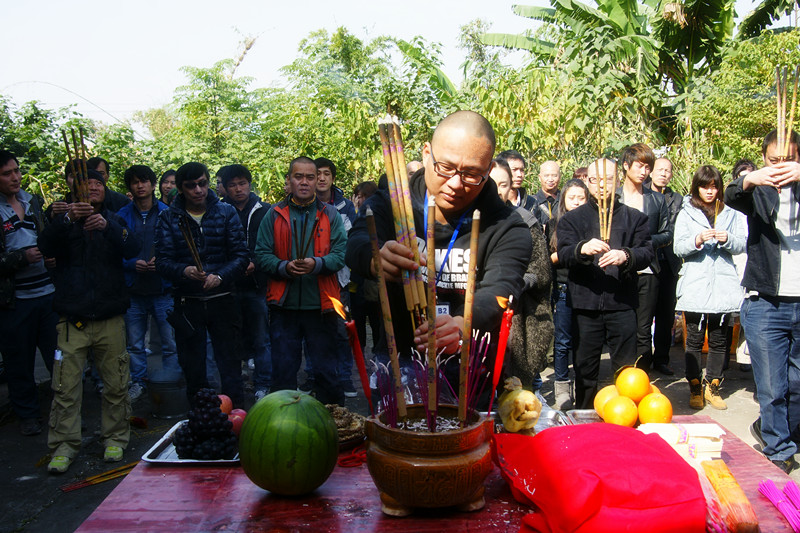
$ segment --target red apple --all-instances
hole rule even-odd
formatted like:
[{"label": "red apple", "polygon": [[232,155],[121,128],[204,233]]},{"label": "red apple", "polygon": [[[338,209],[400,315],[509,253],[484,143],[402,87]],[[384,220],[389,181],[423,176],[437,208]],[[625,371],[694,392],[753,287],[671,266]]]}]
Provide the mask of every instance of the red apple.
[{"label": "red apple", "polygon": [[232,430],[234,434],[238,437],[245,418],[246,412],[240,409],[235,409],[228,415],[228,419],[232,422]]},{"label": "red apple", "polygon": [[223,413],[228,414],[230,413],[233,407],[232,401],[229,396],[223,394],[217,395],[221,401],[220,409]]}]

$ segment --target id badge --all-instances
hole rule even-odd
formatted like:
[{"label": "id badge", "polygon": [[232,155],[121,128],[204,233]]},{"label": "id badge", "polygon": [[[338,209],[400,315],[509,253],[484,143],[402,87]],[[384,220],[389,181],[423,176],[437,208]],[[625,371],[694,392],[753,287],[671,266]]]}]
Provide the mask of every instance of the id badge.
[{"label": "id badge", "polygon": [[436,309],[437,315],[449,315],[450,313],[450,307],[449,303],[437,303],[436,305]]}]

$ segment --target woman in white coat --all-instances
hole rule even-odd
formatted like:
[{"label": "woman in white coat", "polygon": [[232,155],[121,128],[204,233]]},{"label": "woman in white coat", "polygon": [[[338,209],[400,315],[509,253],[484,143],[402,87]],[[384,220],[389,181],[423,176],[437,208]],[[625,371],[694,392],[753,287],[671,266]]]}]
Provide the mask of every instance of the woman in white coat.
[{"label": "woman in white coat", "polygon": [[[720,384],[723,378],[723,366],[728,348],[726,343],[730,314],[739,310],[743,293],[732,257],[745,251],[747,231],[745,218],[738,212],[724,205],[722,177],[714,166],[706,165],[700,167],[693,177],[690,196],[685,197],[683,207],[676,220],[673,246],[675,254],[683,260],[677,287],[677,310],[683,311],[686,328],[686,377],[690,385],[690,407],[702,410],[706,400],[714,408],[726,410],[727,406],[720,394]],[[702,373],[702,349],[706,332],[708,332],[708,355],[704,379]]]}]

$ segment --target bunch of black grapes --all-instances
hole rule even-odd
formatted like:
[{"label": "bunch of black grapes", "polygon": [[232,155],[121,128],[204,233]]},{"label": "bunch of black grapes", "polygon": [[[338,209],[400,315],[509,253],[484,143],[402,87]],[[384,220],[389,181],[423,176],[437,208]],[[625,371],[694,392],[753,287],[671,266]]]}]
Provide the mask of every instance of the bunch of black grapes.
[{"label": "bunch of black grapes", "polygon": [[231,459],[235,456],[237,447],[237,438],[232,431],[232,424],[227,415],[220,410],[221,402],[214,389],[200,389],[194,397],[194,408],[188,412],[188,422],[183,424],[174,434],[173,443],[180,459],[210,460]]}]

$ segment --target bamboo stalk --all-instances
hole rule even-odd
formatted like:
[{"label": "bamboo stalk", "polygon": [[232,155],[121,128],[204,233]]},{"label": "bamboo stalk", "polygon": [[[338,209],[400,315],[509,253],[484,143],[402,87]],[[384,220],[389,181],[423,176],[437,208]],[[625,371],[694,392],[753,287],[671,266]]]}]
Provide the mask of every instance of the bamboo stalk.
[{"label": "bamboo stalk", "polygon": [[[413,210],[407,172],[403,141],[398,118],[394,116],[392,122],[398,162],[398,171],[403,190],[403,200],[405,207],[408,234],[414,261],[419,265],[420,256]],[[425,285],[418,269],[413,276],[417,284],[417,290],[419,297],[418,304],[421,308],[425,308],[427,304],[425,292]]]},{"label": "bamboo stalk", "polygon": [[470,243],[470,252],[468,276],[464,308],[464,321],[462,333],[462,339],[460,368],[458,413],[459,419],[462,423],[466,422],[467,416],[467,398],[469,377],[468,373],[470,352],[472,341],[472,317],[474,293],[475,289],[480,221],[480,210],[475,210],[473,214]]},{"label": "bamboo stalk", "polygon": [[793,92],[790,110],[790,115],[788,126],[786,130],[786,137],[782,152],[783,157],[788,159],[789,153],[789,147],[791,143],[797,98],[798,78],[800,75],[800,66],[796,66],[794,75]]},{"label": "bamboo stalk", "polygon": [[779,148],[784,146],[785,143],[783,137],[783,122],[784,114],[782,108],[782,84],[780,67],[776,65],[776,97],[777,119],[777,144]]},{"label": "bamboo stalk", "polygon": [[399,364],[399,360],[392,320],[391,311],[386,284],[382,269],[374,216],[371,208],[367,206],[365,211],[366,221],[372,249],[372,259],[378,281],[380,300],[386,337],[394,381],[394,387],[397,404],[398,416],[402,419],[407,418],[407,411]]},{"label": "bamboo stalk", "polygon": [[432,195],[428,197],[427,244],[427,283],[428,291],[427,295],[428,313],[428,341],[427,358],[428,410],[429,416],[437,411],[438,396],[437,392],[436,335],[436,274],[435,251],[435,199]]},{"label": "bamboo stalk", "polygon": [[[397,241],[401,243],[406,242],[407,235],[405,232],[396,183],[394,163],[391,154],[389,143],[388,127],[385,123],[385,119],[379,119],[378,123],[388,183],[396,236]],[[410,284],[410,276],[408,271],[402,270],[401,272],[403,284],[403,288],[407,310],[413,313],[414,309],[414,302],[413,295]]]}]

